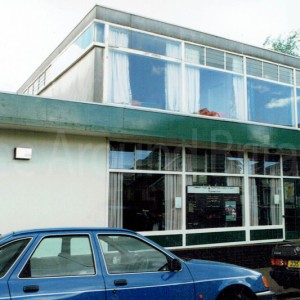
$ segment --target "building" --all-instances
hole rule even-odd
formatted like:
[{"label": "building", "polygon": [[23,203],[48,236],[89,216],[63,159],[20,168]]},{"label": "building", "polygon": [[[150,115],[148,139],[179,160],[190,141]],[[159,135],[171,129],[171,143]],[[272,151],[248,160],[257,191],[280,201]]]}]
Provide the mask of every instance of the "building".
[{"label": "building", "polygon": [[[18,91],[18,95],[0,94],[0,117],[4,160],[2,168],[2,229],[54,226],[109,226],[133,229],[174,250],[247,245],[264,245],[300,237],[300,139],[299,122],[300,62],[297,58],[154,20],[103,7],[96,6],[40,66]],[[21,150],[21,160],[11,154]]]}]

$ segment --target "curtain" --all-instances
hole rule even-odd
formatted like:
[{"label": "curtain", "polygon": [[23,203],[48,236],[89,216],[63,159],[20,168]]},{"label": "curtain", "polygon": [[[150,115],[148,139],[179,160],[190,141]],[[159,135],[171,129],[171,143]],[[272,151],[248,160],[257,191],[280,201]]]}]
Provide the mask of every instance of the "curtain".
[{"label": "curtain", "polygon": [[275,199],[275,194],[276,196],[276,197],[280,197],[280,180],[276,179],[269,179],[270,189],[271,187],[270,204],[270,214],[271,224],[269,225],[278,225],[281,223],[280,220],[281,206],[280,204],[276,204]]},{"label": "curtain", "polygon": [[[166,106],[166,110],[177,111],[181,110],[180,109],[181,87],[181,78],[180,65],[176,63],[166,62],[165,73],[165,86]],[[177,44],[168,43],[166,46],[166,55],[172,57],[180,57],[180,49]]]},{"label": "curtain", "polygon": [[200,69],[193,67],[186,67],[186,79],[185,83],[186,87],[186,112],[189,113],[193,114],[194,113],[198,113],[200,108]]},{"label": "curtain", "polygon": [[165,175],[165,230],[176,230],[181,229],[181,216],[182,208],[175,208],[175,199],[177,196],[182,198],[182,191],[181,176],[175,175]]},{"label": "curtain", "polygon": [[164,156],[164,170],[169,171],[180,171],[182,168],[182,155],[181,148],[171,147],[167,147],[167,146],[161,148],[163,156]]},{"label": "curtain", "polygon": [[[110,65],[109,74],[109,98],[110,102],[120,104],[131,104],[132,96],[130,83],[129,62],[128,54],[124,52],[111,50],[109,53],[109,67]],[[128,35],[126,31],[110,30],[110,43],[113,45],[118,45],[125,48],[128,47]]]},{"label": "curtain", "polygon": [[233,158],[225,156],[225,173],[237,174],[241,174],[242,173],[241,168],[243,168],[242,160],[238,158],[233,157]]},{"label": "curtain", "polygon": [[108,219],[109,227],[123,228],[123,173],[112,173],[110,174],[109,195],[109,207],[108,211],[109,215]]},{"label": "curtain", "polygon": [[234,98],[234,102],[232,103],[231,116],[229,117],[236,119],[243,120],[244,118],[244,112],[245,108],[244,101],[245,103],[244,94],[243,77],[241,76],[234,75],[233,78],[233,86]]},{"label": "curtain", "polygon": [[250,178],[249,181],[249,191],[250,205],[251,223],[252,226],[256,226],[259,225],[258,214],[258,203],[257,190],[256,179],[254,178]]}]

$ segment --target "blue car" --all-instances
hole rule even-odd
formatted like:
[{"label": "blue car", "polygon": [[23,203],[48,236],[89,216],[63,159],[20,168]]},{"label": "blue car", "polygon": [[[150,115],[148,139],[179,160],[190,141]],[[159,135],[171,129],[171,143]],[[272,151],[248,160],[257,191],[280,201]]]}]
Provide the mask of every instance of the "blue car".
[{"label": "blue car", "polygon": [[233,265],[201,260],[182,261],[170,252],[142,236],[131,231],[117,229],[76,228],[72,229],[50,229],[16,232],[0,237],[0,300],[16,299],[55,300],[59,299],[78,300],[87,299],[108,300],[154,300],[167,299],[177,300],[215,299],[220,300],[251,299],[266,298],[272,295],[268,288],[266,281],[260,273]]}]

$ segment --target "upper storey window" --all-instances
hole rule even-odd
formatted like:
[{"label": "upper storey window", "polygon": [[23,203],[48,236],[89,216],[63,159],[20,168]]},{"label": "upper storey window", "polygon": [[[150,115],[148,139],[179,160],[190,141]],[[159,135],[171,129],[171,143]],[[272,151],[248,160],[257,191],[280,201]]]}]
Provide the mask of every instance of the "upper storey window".
[{"label": "upper storey window", "polygon": [[138,32],[133,31],[121,28],[114,27],[110,27],[109,38],[109,42],[110,46],[120,47],[124,48],[128,48],[145,52],[166,56],[177,59],[180,59],[181,55],[181,51],[180,42],[167,39],[160,37]]},{"label": "upper storey window", "polygon": [[247,58],[247,75],[264,78],[267,79],[287,84],[293,84],[293,69],[266,62],[261,61],[259,60]]},{"label": "upper storey window", "polygon": [[294,126],[294,121],[293,88],[289,86],[282,85],[252,78],[247,78],[248,104],[248,120],[263,123],[279,125],[286,126]]},{"label": "upper storey window", "polygon": [[247,75],[259,77],[255,79],[250,77],[247,78],[248,120],[263,123],[287,126],[294,126],[294,104],[293,87],[291,86],[293,83],[293,69],[266,62],[247,58]]},{"label": "upper storey window", "polygon": [[[118,28],[112,27],[110,31],[110,44],[120,49],[111,49],[109,53],[109,67],[108,80],[109,84],[108,95],[108,100],[112,103],[162,109],[173,111],[180,111],[181,105],[181,64],[173,60],[168,60],[166,56],[177,58],[180,56],[180,50],[179,43],[160,38],[154,37],[144,34]],[[142,50],[165,56],[163,57],[154,57],[144,52],[139,52]],[[128,48],[140,50],[133,53],[127,50]]]},{"label": "upper storey window", "polygon": [[190,63],[186,65],[185,80],[185,99],[186,105],[185,109],[187,113],[198,113],[202,115],[227,118],[232,119],[244,119],[244,88],[243,77],[239,74],[243,72],[243,58],[237,55],[226,53],[223,51],[187,44],[186,43],[185,54],[185,61]]},{"label": "upper storey window", "polygon": [[188,63],[207,66],[215,68],[222,69],[242,74],[243,72],[243,57],[238,55],[227,53],[223,51],[218,50],[189,44],[185,44],[185,61]]}]

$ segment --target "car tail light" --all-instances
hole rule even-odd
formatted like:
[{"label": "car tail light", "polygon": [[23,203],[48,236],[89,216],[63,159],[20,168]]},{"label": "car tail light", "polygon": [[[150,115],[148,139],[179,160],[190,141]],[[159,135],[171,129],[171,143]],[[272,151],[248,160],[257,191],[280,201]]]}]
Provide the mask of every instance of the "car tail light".
[{"label": "car tail light", "polygon": [[269,289],[269,285],[266,277],[264,276],[262,276],[262,280],[264,285],[267,289]]},{"label": "car tail light", "polygon": [[287,266],[288,262],[287,264],[287,260],[282,259],[278,258],[272,258],[271,261],[271,265],[274,266]]}]

